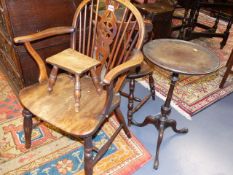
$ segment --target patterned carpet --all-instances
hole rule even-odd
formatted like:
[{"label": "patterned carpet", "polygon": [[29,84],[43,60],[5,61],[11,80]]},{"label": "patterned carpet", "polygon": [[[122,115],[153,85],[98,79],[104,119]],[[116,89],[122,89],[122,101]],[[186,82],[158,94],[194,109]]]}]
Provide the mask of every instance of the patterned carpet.
[{"label": "patterned carpet", "polygon": [[[54,174],[52,175],[61,174],[78,174],[76,175],[84,174],[83,167],[83,147],[81,143],[73,138],[68,137],[63,135],[50,126],[44,123],[38,121],[34,121],[35,125],[32,135],[32,147],[29,151],[24,148],[24,134],[22,130],[22,120],[21,111],[22,109],[20,105],[8,84],[3,74],[0,71],[0,174],[16,175],[21,174],[33,175],[38,174]],[[131,174],[146,163],[150,159],[150,155],[136,138],[128,139],[122,131],[117,137],[108,151],[101,160],[94,168],[94,174],[99,175],[126,175]],[[99,148],[106,142],[108,137],[111,136],[117,125],[114,119],[104,126],[104,127],[94,140],[94,145]]]},{"label": "patterned carpet", "polygon": [[[225,64],[229,57],[231,49],[233,48],[233,28],[231,28],[231,33],[228,39],[226,46],[221,50],[219,45],[221,40],[220,38],[202,38],[196,39],[192,41],[210,49],[218,55],[221,61],[221,68],[217,72],[204,76],[181,76],[179,81],[176,86],[172,102],[172,106],[179,112],[186,117],[189,118],[210,105],[229,94],[233,91],[233,75],[229,76],[224,89],[219,89],[219,85],[223,75],[225,71]],[[170,73],[156,67],[153,75],[156,83],[155,83],[157,95],[163,99],[165,99],[169,86],[169,79]],[[200,21],[204,22],[210,26],[214,25],[213,24],[213,20],[211,17],[201,14]],[[217,31],[224,31],[226,27],[226,23],[220,20],[220,24]],[[144,86],[148,87],[146,82],[143,81],[141,82]]]}]

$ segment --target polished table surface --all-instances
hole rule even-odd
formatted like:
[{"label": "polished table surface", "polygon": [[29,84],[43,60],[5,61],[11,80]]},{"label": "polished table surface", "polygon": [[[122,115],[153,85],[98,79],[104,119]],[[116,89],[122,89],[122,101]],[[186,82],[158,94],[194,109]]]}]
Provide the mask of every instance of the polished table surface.
[{"label": "polished table surface", "polygon": [[210,73],[216,71],[218,68],[220,63],[219,59],[213,52],[208,49],[194,43],[189,42],[180,40],[172,39],[158,39],[150,42],[144,45],[143,50],[144,54],[149,61],[158,66],[169,71],[183,74],[194,75],[201,75]]},{"label": "polished table surface", "polygon": [[137,8],[147,11],[149,13],[159,14],[164,12],[173,11],[174,9],[174,8],[171,4],[162,2],[157,2],[155,3],[139,4],[134,4]]}]

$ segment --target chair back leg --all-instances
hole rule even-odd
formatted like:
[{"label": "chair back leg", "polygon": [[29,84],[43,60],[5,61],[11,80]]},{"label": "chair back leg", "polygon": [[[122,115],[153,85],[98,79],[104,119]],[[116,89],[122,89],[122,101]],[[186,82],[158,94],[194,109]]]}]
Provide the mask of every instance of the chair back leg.
[{"label": "chair back leg", "polygon": [[227,67],[226,71],[220,84],[219,88],[223,88],[226,81],[229,75],[232,71],[231,70],[233,66],[233,50],[232,48],[231,54],[228,61],[226,65]]}]

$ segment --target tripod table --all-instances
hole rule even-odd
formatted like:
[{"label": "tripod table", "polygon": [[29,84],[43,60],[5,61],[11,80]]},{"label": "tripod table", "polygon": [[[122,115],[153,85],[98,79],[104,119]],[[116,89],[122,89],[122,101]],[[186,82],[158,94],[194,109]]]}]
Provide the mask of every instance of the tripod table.
[{"label": "tripod table", "polygon": [[159,114],[146,116],[143,122],[139,123],[134,120],[133,119],[132,124],[137,126],[142,127],[148,124],[153,124],[157,129],[159,133],[157,143],[156,153],[154,165],[154,169],[158,169],[159,163],[159,150],[163,137],[165,128],[171,127],[175,133],[187,133],[189,129],[185,128],[179,130],[176,127],[177,124],[175,120],[167,118],[171,112],[171,108],[170,105],[172,98],[176,82],[179,80],[179,74],[190,75],[203,75],[211,73],[217,70],[219,67],[220,62],[218,57],[212,52],[206,48],[191,42],[173,39],[156,39],[158,40],[153,40],[144,45],[143,50],[146,59],[154,65],[171,72],[171,80],[170,87],[166,99],[164,103],[161,107],[161,111]]}]

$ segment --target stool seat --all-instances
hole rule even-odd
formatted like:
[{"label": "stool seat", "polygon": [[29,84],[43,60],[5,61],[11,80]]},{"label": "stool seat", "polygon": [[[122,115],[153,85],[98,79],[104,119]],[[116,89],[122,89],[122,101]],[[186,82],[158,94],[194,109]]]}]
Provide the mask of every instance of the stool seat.
[{"label": "stool seat", "polygon": [[[97,125],[101,119],[101,114],[104,108],[105,99],[108,97],[105,91],[100,94],[98,94],[91,78],[86,76],[82,77],[81,81],[83,88],[81,92],[83,97],[86,98],[81,98],[80,103],[82,107],[78,113],[75,110],[74,106],[75,100],[73,95],[74,87],[74,83],[72,79],[66,73],[58,75],[56,84],[54,86],[53,93],[48,93],[47,88],[46,89],[48,82],[38,83],[28,87],[21,90],[19,95],[20,101],[23,105],[25,107],[31,110],[34,115],[47,122],[64,131],[73,135],[80,136],[84,134],[88,134],[94,131]],[[114,107],[120,104],[120,96],[114,94],[112,106],[110,106],[110,111],[113,111]]]},{"label": "stool seat", "polygon": [[145,62],[143,62],[140,67],[141,68],[136,68],[136,70],[134,70],[130,71],[129,75],[126,77],[130,79],[134,78],[132,79],[136,78],[140,78],[149,75],[147,74],[151,74],[153,73],[153,69]]},{"label": "stool seat", "polygon": [[72,73],[76,74],[81,74],[100,64],[100,61],[94,59],[78,52],[77,51],[70,48],[68,49],[67,49],[46,59],[46,62],[56,66],[65,70]]}]

